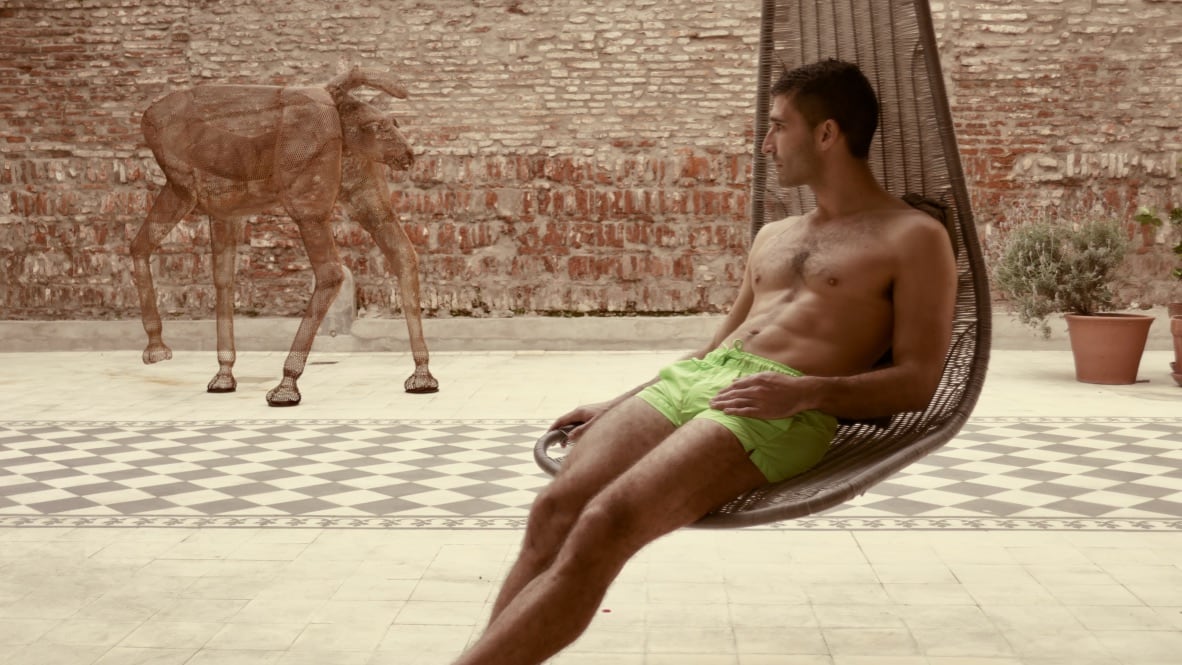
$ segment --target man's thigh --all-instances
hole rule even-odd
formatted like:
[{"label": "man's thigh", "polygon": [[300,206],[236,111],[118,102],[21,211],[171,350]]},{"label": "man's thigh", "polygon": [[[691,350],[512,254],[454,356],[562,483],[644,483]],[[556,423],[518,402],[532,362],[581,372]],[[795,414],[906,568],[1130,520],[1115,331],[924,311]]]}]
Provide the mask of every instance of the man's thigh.
[{"label": "man's thigh", "polygon": [[642,544],[697,520],[715,508],[738,496],[767,483],[763,474],[752,462],[734,434],[717,422],[699,419],[684,424],[609,484],[594,500],[606,509],[624,514],[631,533],[620,535],[630,539],[634,537]]},{"label": "man's thigh", "polygon": [[571,448],[554,482],[557,486],[579,491],[589,498],[618,477],[672,434],[676,428],[668,419],[642,400],[632,397],[603,414],[593,422]]}]

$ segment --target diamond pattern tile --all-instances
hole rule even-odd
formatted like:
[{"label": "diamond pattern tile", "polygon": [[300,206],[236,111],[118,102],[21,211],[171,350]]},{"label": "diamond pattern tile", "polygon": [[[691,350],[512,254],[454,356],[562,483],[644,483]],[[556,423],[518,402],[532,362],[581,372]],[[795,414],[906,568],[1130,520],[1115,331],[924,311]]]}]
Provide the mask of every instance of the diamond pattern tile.
[{"label": "diamond pattern tile", "polygon": [[[0,525],[55,525],[170,524],[178,520],[219,520],[217,524],[335,525],[520,527],[537,490],[549,480],[532,462],[531,446],[547,422],[515,420],[368,421],[52,422],[0,422]],[[956,440],[849,503],[816,517],[812,525],[835,525],[841,528],[962,528],[975,522],[996,526],[996,520],[1054,525],[1182,529],[1182,419],[1116,418],[978,418],[970,421]]]}]

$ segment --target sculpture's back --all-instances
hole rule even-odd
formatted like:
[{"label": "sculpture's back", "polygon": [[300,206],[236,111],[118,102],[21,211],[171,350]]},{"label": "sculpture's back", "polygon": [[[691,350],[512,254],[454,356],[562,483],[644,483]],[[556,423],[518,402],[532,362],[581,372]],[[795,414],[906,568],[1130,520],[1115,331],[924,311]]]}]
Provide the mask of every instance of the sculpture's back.
[{"label": "sculpture's back", "polygon": [[[142,125],[146,142],[171,185],[193,195],[198,210],[216,217],[231,218],[254,214],[279,204],[291,216],[323,216],[331,210],[339,183],[341,140],[340,121],[332,97],[322,88],[285,88],[274,86],[231,85],[209,85],[172,93],[152,105],[144,114]],[[317,195],[309,197],[307,191],[291,192],[292,187],[302,187],[301,174],[314,171]],[[303,208],[291,209],[294,200]]]}]

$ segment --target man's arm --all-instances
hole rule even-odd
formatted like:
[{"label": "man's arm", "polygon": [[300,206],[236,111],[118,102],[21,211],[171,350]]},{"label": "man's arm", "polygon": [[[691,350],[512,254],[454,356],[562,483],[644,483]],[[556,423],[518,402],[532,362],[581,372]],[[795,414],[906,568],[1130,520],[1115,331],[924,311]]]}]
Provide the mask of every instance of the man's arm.
[{"label": "man's arm", "polygon": [[[727,314],[711,339],[706,345],[695,352],[686,356],[701,359],[727,341],[748,317],[754,298],[750,276],[749,260],[748,267],[744,269],[744,275],[735,300]],[[761,235],[758,235],[749,255],[753,255],[759,248]]]},{"label": "man's arm", "polygon": [[[891,365],[852,376],[836,377],[809,376],[793,378],[777,373],[759,373],[739,380],[718,395],[711,404],[729,414],[763,418],[784,418],[804,410],[815,409],[840,418],[853,419],[875,418],[925,408],[938,386],[950,340],[957,285],[956,266],[946,231],[933,220],[925,216],[924,223],[911,225],[897,237],[897,263],[892,287],[893,319]],[[757,406],[731,406],[736,395],[742,395],[744,403]]]},{"label": "man's arm", "polygon": [[[747,317],[754,299],[749,272],[749,268],[745,268],[743,278],[735,301],[724,319],[707,345],[681,358],[683,359],[696,358],[700,359],[728,339]],[[581,406],[561,416],[552,423],[550,429],[555,429],[576,423],[587,423],[616,405],[635,395],[658,380],[658,376],[626,392],[609,401]],[[764,234],[757,234],[750,253],[754,255]],[[580,426],[570,430],[569,438],[576,439],[584,427]]]},{"label": "man's arm", "polygon": [[956,265],[946,230],[927,216],[922,216],[924,222],[908,229],[899,240],[899,261],[892,291],[894,318],[892,342],[892,365],[856,376],[830,378],[817,386],[815,408],[839,417],[854,418],[878,417],[925,408],[938,387],[951,337],[957,286]]}]

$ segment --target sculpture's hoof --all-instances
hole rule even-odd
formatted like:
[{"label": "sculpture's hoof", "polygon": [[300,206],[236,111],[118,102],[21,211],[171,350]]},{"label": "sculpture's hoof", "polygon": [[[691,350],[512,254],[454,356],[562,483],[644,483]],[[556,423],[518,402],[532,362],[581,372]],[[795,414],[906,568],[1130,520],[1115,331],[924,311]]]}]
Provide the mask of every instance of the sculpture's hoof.
[{"label": "sculpture's hoof", "polygon": [[207,386],[207,392],[212,393],[230,393],[236,391],[236,380],[232,376],[216,375]]},{"label": "sculpture's hoof", "polygon": [[419,374],[417,372],[409,377],[404,384],[404,388],[405,392],[413,394],[426,394],[438,392],[438,382],[433,376],[428,373]]},{"label": "sculpture's hoof", "polygon": [[172,359],[172,352],[170,348],[163,344],[150,344],[145,349],[143,353],[142,358],[144,364],[153,364],[162,361]]},{"label": "sculpture's hoof", "polygon": [[298,390],[279,388],[269,391],[266,398],[269,406],[276,407],[288,407],[297,406],[301,400],[301,396]]}]

